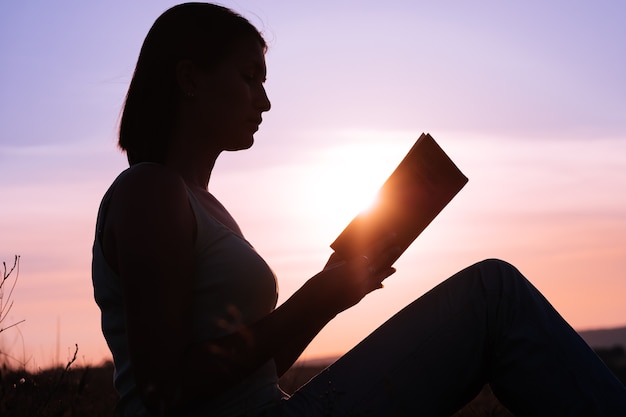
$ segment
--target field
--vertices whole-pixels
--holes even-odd
[[[97,367],[73,367],[70,362],[65,368],[43,370],[34,374],[18,370],[13,370],[3,367],[0,371],[0,416],[7,417],[113,417],[116,395],[112,386],[113,365],[109,362]],[[452,417],[508,417],[513,415],[501,405],[486,386],[474,400],[456,413]],[[281,386],[288,392],[292,392],[322,369],[324,365],[314,365],[298,364],[281,379]],[[622,347],[598,351],[599,355],[610,367],[622,382],[626,384],[626,353]]]

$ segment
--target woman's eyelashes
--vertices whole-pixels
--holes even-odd
[[[265,76],[264,76],[259,72],[250,70],[252,71],[243,71],[242,74],[243,79],[247,82],[251,84],[262,84],[266,81]]]

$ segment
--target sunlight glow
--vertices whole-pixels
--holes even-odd
[[[376,199],[377,193],[380,187],[391,173],[401,158],[396,144],[380,143],[352,143],[333,146],[322,150],[311,163],[318,167],[304,178],[304,187],[307,191],[307,208],[309,212],[325,218],[325,230],[339,232],[354,216],[372,206]]]

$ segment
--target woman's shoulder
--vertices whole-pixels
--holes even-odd
[[[109,204],[113,210],[120,209],[127,213],[139,213],[143,211],[153,216],[161,213],[169,216],[172,212],[189,211],[189,205],[187,188],[183,179],[176,171],[164,165],[153,163],[141,163],[130,167],[120,174],[111,187]]]
[[[118,176],[111,188],[107,209],[102,218],[102,240],[104,256],[115,271],[119,271],[118,253],[150,254],[149,256],[160,254],[164,255],[174,250],[171,245],[177,246],[176,250],[192,245],[196,235],[195,218],[190,205],[185,182],[177,172],[165,166],[157,164],[139,164],[129,168]]]
[[[121,173],[112,185],[112,193],[115,199],[121,195],[130,200],[135,200],[152,196],[157,197],[160,195],[177,195],[181,196],[187,194],[187,188],[183,179],[176,171],[164,165],[155,163],[141,163],[132,166]]]
[[[182,177],[174,170],[162,164],[156,163],[139,163],[128,168],[120,174],[116,180],[116,186],[129,187],[148,187],[158,183],[163,186],[178,187],[185,187]]]

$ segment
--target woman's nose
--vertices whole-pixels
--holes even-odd
[[[259,89],[258,97],[257,98],[256,103],[258,107],[262,112],[266,112],[270,110],[271,106],[271,103],[268,97],[265,89],[263,85],[261,85]]]

